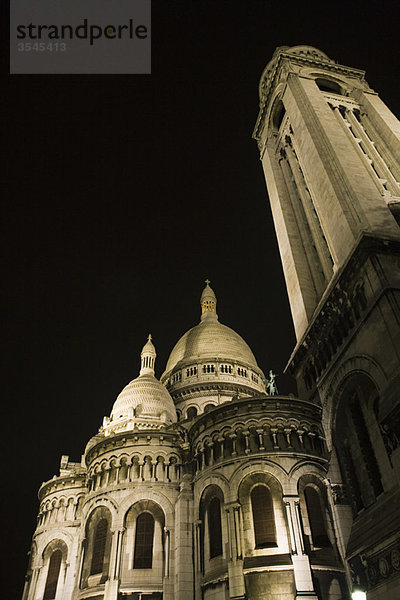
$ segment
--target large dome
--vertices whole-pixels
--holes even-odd
[[[208,313],[206,318],[197,325],[185,333],[176,344],[171,353],[167,363],[165,371],[168,372],[180,364],[205,359],[209,359],[222,358],[234,360],[256,368],[258,367],[256,360],[250,348],[240,335],[230,328],[220,323],[217,319],[211,317],[212,313]]]
[[[228,359],[259,370],[255,357],[248,345],[235,331],[219,322],[216,310],[217,299],[207,279],[205,288],[202,293],[200,301],[202,310],[201,320],[199,324],[187,331],[179,340],[174,347],[168,360],[165,371],[161,378],[162,381],[166,374],[175,369],[190,363],[212,359]]]

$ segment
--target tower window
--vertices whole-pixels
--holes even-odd
[[[333,93],[341,95],[343,95],[341,88],[336,82],[329,80],[320,78],[316,78],[315,82],[320,90],[324,92]]]
[[[215,496],[210,502],[208,508],[208,520],[209,542],[209,559],[222,555],[222,538],[221,515],[221,511],[220,500]]]
[[[49,563],[49,567],[46,582],[43,600],[54,600],[56,597],[57,586],[61,564],[62,558],[62,554],[61,550],[57,550],[52,553]]]
[[[251,492],[251,502],[253,517],[253,521],[255,541],[255,547],[259,548],[276,546],[276,531],[273,506],[272,497],[270,492],[266,486],[262,485],[256,485]]]
[[[134,556],[134,569],[152,569],[153,540],[154,536],[154,518],[149,512],[144,512],[139,515],[136,521],[136,530]]]
[[[272,124],[273,128],[278,132],[282,123],[286,113],[285,108],[281,100],[279,100],[274,110],[272,120]]]
[[[90,575],[98,574],[103,572],[103,567],[107,536],[108,524],[106,519],[101,519],[98,523],[96,527],[93,544],[93,549],[92,560],[91,564]]]

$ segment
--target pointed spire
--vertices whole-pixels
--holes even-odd
[[[216,318],[217,317],[216,310],[217,299],[215,294],[210,286],[210,282],[207,278],[205,281],[206,285],[201,295],[200,301],[202,312],[202,319],[206,317],[212,316]]]
[[[153,374],[155,373],[154,368],[156,355],[156,351],[154,346],[152,342],[152,337],[149,333],[148,339],[141,352],[141,364],[140,375],[149,374],[155,375]]]

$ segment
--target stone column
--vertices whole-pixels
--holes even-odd
[[[243,430],[243,432],[242,432],[245,438],[245,449],[244,451],[246,455],[250,453],[251,451],[249,447],[249,437],[250,433],[249,430]]]
[[[36,590],[37,582],[39,575],[40,571],[40,567],[34,567],[32,570],[32,576],[31,574],[30,584],[27,593],[26,597],[25,594],[25,589],[24,591],[23,600],[27,597],[27,600],[34,600]]]
[[[122,541],[124,528],[120,528],[112,531],[112,542],[110,555],[109,578],[105,583],[104,600],[118,600],[119,584],[119,576]]]
[[[286,514],[288,522],[291,556],[294,569],[294,574],[296,589],[296,600],[318,600],[313,586],[311,568],[308,555],[305,552],[304,540],[301,526],[299,496],[284,496],[283,500],[286,510]]]
[[[242,542],[241,521],[240,514],[241,508],[239,503],[230,503],[225,506],[227,517],[228,543],[229,552],[228,561],[229,593],[230,598],[240,599],[245,598],[245,588],[243,570],[243,559]]]
[[[197,519],[194,523],[194,573],[195,595],[195,600],[201,600],[201,588],[202,568],[201,545],[201,533],[202,521]]]
[[[174,545],[175,551],[174,578],[175,585],[171,587],[170,595],[166,594],[164,600],[187,600],[193,596],[193,565],[192,561],[193,543],[193,495],[191,487],[191,475],[184,475],[180,487],[180,492],[175,507],[175,541]]]
[[[237,434],[231,432],[230,437],[232,440],[232,457],[238,456],[237,455],[237,446],[236,448],[237,441]]]
[[[264,433],[264,429],[263,428],[259,428],[255,430],[257,431],[259,442],[259,449],[260,451],[264,451],[265,450],[263,437]]]

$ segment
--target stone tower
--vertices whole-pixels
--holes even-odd
[[[323,422],[330,458],[327,480],[336,535],[349,580],[368,592],[368,599],[398,599],[400,559],[399,525],[400,521],[400,402],[400,227],[400,123],[365,81],[364,72],[337,64],[318,49],[306,46],[278,47],[262,75],[259,88],[260,110],[254,132],[265,174],[297,339],[287,370],[296,377],[300,397],[322,408]]]

